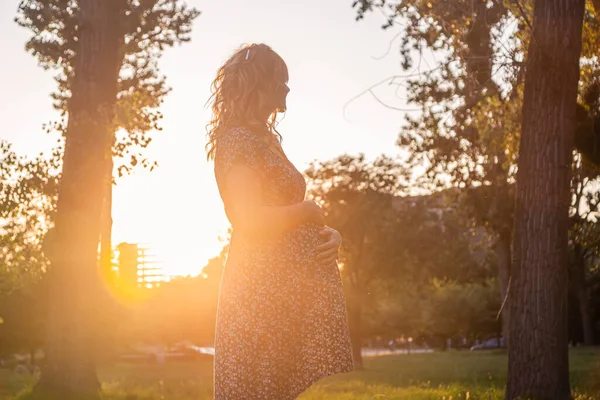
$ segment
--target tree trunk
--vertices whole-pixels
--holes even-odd
[[[102,213],[100,253],[100,268],[103,279],[106,284],[110,285],[114,284],[112,268],[112,207],[112,176],[113,168],[112,157],[107,167],[107,176],[111,177],[106,181],[105,188],[106,192],[104,197]]]
[[[496,245],[495,251],[496,253],[498,268],[499,282],[502,310],[501,314],[502,322],[502,335],[504,339],[504,345],[508,347],[510,331],[509,333],[510,309],[507,294],[510,280],[511,258],[511,239],[510,234],[504,235],[501,234]]]
[[[364,229],[361,233],[358,241],[359,245],[354,256],[355,263],[353,272],[349,272],[349,285],[351,289],[347,296],[348,320],[353,356],[354,368],[358,370],[363,368],[362,350],[363,330],[363,317],[362,319],[363,307],[362,298],[365,292],[365,280],[361,278],[359,271],[365,266],[365,248],[367,237],[366,231]]]
[[[577,297],[581,320],[584,345],[589,346],[593,345],[593,325],[590,310],[590,306],[589,293],[587,288],[585,268],[586,270],[586,262],[581,244],[577,243],[574,245],[573,264],[573,287]]]
[[[96,399],[100,388],[95,369],[96,318],[99,308],[100,279],[98,273],[98,249],[101,227],[102,206],[107,178],[107,165],[112,157],[111,138],[114,105],[116,101],[118,72],[120,68],[119,53],[123,37],[118,28],[124,0],[80,0],[79,41],[71,98],[68,107],[69,117],[55,225],[55,234],[48,277],[50,286],[48,325],[46,348],[47,364],[40,381],[34,390],[33,397],[48,399]]]
[[[362,308],[360,302],[355,299],[350,299],[350,306],[348,311],[349,315],[349,326],[353,356],[354,364],[354,368],[358,370],[363,368],[362,349],[362,331],[363,333]]]
[[[586,286],[584,281],[584,284],[579,288],[577,293],[582,322],[582,326],[584,338],[584,346],[592,346],[594,343],[594,337],[593,330],[592,317],[590,312],[590,308],[589,293]]]
[[[512,268],[510,311],[510,337],[508,379],[506,398],[561,399],[569,399],[568,340],[567,307],[568,287],[567,246],[570,187],[569,183],[573,144],[583,16],[585,0],[536,0],[534,9],[532,38],[528,49],[522,116],[522,127],[518,166],[516,206],[513,243],[514,261]]]

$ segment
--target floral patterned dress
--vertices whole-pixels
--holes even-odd
[[[353,365],[344,294],[338,267],[335,262],[325,268],[317,263],[315,248],[324,241],[318,236],[320,227],[308,223],[277,237],[259,238],[247,237],[233,229],[229,253],[220,288],[216,328],[214,370],[215,376],[214,387],[216,400],[283,400],[294,399],[316,381],[333,374],[352,371]],[[224,189],[224,178],[230,168],[239,163],[254,169],[260,177],[264,204],[270,206],[286,206],[304,201],[306,184],[302,175],[290,162],[272,152],[264,142],[251,132],[243,128],[231,128],[220,137],[215,157],[215,174],[226,212],[232,201]]]

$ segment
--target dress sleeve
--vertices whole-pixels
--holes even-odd
[[[251,132],[243,128],[229,128],[218,141],[214,160],[215,176],[220,187],[223,184],[226,176],[233,166],[238,165],[243,165],[255,170],[262,176],[262,149],[258,138],[254,136]]]

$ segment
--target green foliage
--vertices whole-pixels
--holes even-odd
[[[406,87],[408,103],[415,105],[420,112],[416,117],[407,115],[397,143],[411,154],[408,163],[413,166],[427,166],[426,172],[416,184],[431,191],[449,187],[470,188],[493,185],[496,189],[485,191],[474,190],[467,194],[477,196],[466,203],[480,206],[471,209],[472,215],[477,222],[490,228],[490,233],[497,234],[512,230],[512,190],[508,187],[514,182],[519,143],[524,70],[524,62],[529,42],[532,2],[516,3],[497,0],[477,3],[465,0],[449,2],[439,0],[394,2],[374,0],[363,0],[352,3],[360,20],[367,13],[379,8],[387,17],[383,29],[400,29],[400,53],[403,58],[403,70],[411,72],[406,75],[393,77],[392,83]],[[584,27],[581,78],[582,96],[600,74],[597,63],[599,20],[590,4],[586,11]],[[434,57],[436,66],[429,66],[428,59]]]
[[[42,309],[46,299],[43,287],[43,276],[50,265],[43,248],[53,224],[58,192],[58,171],[60,163],[60,152],[57,148],[50,156],[41,154],[34,158],[18,156],[8,142],[2,141],[0,145],[0,246],[0,314],[5,321],[0,327],[0,353],[19,351],[27,351],[37,348],[42,342],[41,331],[43,315]]]
[[[455,185],[491,184],[515,176],[510,167],[515,165],[520,125],[524,63],[529,42],[532,2],[516,3],[496,0],[476,3],[464,0],[449,3],[440,0],[391,2],[375,0],[353,2],[359,20],[374,9],[380,9],[387,17],[384,29],[400,29],[400,53],[403,58],[403,69],[407,71],[414,67],[407,75],[394,77],[393,83],[406,86],[409,104],[415,104],[421,112],[417,118],[407,116],[407,124],[400,135],[399,144],[411,150],[412,156],[427,162],[430,183],[442,184],[432,180],[440,174],[449,175]],[[586,12],[583,42],[581,84],[584,89],[599,75],[597,67],[599,20],[590,4]],[[434,55],[436,66],[430,67],[426,57]],[[499,170],[505,173],[497,177]]]
[[[435,335],[447,338],[462,335],[475,335],[486,340],[486,335],[494,334],[499,331],[499,322],[496,317],[500,306],[500,297],[498,291],[498,284],[496,280],[490,280],[482,282],[463,283],[435,281],[430,296],[425,312],[428,326],[428,331]]]
[[[38,280],[47,267],[47,260],[43,253],[42,245],[48,230],[51,226],[58,193],[58,179],[59,155],[57,150],[49,157],[42,154],[32,159],[20,156],[15,153],[9,143],[2,141],[0,145],[0,243],[2,244],[0,254],[0,296]]]
[[[405,187],[401,177],[406,174],[401,165],[391,158],[381,157],[370,163],[363,155],[356,156],[342,155],[332,160],[313,163],[305,173],[307,177],[309,195],[322,205],[328,224],[340,231],[344,240],[341,258],[345,275],[355,285],[368,285],[372,275],[368,271],[373,268],[381,268],[387,265],[393,264],[395,255],[378,253],[377,250],[392,250],[390,230],[394,228],[393,197]]]
[[[327,223],[339,231],[344,239],[340,257],[343,277],[345,281],[351,309],[369,307],[371,300],[368,289],[373,280],[385,274],[393,273],[399,256],[398,251],[404,250],[399,246],[394,246],[393,232],[397,225],[396,216],[393,210],[393,198],[402,188],[401,178],[402,174],[401,167],[395,160],[385,157],[381,157],[370,163],[363,155],[355,156],[343,155],[330,161],[313,163],[305,173],[307,177],[309,194],[321,204],[325,213]]]
[[[406,75],[394,77],[393,83],[406,87],[407,103],[416,106],[417,114],[407,114],[397,142],[409,155],[407,163],[412,168],[425,168],[424,174],[417,178],[415,185],[430,192],[456,187],[455,200],[463,210],[463,226],[484,227],[489,238],[487,248],[509,241],[512,230],[513,196],[520,131],[520,113],[522,97],[523,64],[529,33],[528,27],[522,19],[519,8],[510,2],[496,1],[474,3],[469,1],[447,2],[435,0],[424,2],[413,0],[399,3],[366,0],[354,3],[359,20],[368,12],[378,8],[389,16],[383,29],[402,29],[400,50]],[[429,65],[428,59],[435,59],[436,66]]]
[[[486,259],[486,248],[477,251],[473,233],[465,217],[460,211],[461,203],[456,201],[456,193],[448,191],[429,196],[406,196],[410,173],[406,165],[397,160],[383,156],[370,162],[362,155],[354,156],[344,155],[328,161],[313,163],[306,173],[310,195],[322,204],[328,224],[340,231],[343,241],[340,257],[342,276],[345,282],[351,319],[360,321],[350,327],[362,336],[409,334],[435,335],[439,326],[448,325],[448,330],[458,326],[466,333],[479,334],[493,333],[496,329],[488,320],[490,315],[497,314],[499,299],[493,302],[488,300],[490,293],[497,296],[497,289],[486,286],[493,271]],[[463,301],[441,317],[439,323],[433,320],[441,315],[430,310],[442,309],[438,297],[452,289],[464,295],[452,300]],[[467,322],[458,310],[464,304],[475,307],[463,312],[470,312]],[[441,287],[438,281],[447,283]]]
[[[357,2],[359,18],[370,8],[377,7],[389,10],[389,21],[383,28],[391,28],[397,23],[405,25],[401,39],[400,52],[403,57],[403,69],[408,70],[417,64],[417,70],[404,77],[397,77],[406,85],[409,104],[415,104],[422,112],[417,118],[407,117],[407,124],[400,135],[399,144],[411,150],[411,164],[425,162],[429,166],[426,175],[434,188],[443,185],[440,175],[449,176],[454,184],[470,185],[492,180],[488,173],[501,167],[507,174],[507,145],[496,133],[501,130],[504,136],[514,133],[514,110],[515,98],[519,98],[520,66],[523,52],[519,34],[508,38],[507,31],[514,30],[514,14],[505,2],[497,1],[473,3],[469,1],[447,2],[433,0],[428,2],[410,1],[391,5],[384,2]],[[436,66],[425,70],[421,68],[421,62],[429,53],[435,54]],[[503,114],[511,126],[495,121]]]

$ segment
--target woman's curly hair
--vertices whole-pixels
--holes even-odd
[[[216,149],[218,145],[219,137],[229,126],[241,126],[246,127],[258,135],[276,134],[281,138],[275,127],[277,112],[282,110],[274,110],[266,120],[260,115],[273,100],[274,87],[288,81],[288,69],[282,58],[266,44],[253,44],[240,47],[220,68],[211,85],[211,96],[208,103],[212,103],[212,117],[207,127],[207,141],[206,148],[208,161],[214,159]]]

